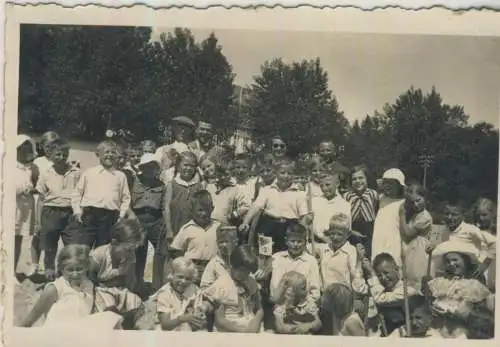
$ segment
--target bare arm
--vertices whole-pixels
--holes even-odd
[[[162,330],[166,330],[168,331],[173,330],[182,324],[187,322],[188,320],[188,316],[186,315],[181,315],[175,318],[171,318],[171,314],[169,313],[159,312],[158,315],[160,323]]]
[[[259,309],[254,318],[247,325],[243,325],[232,322],[225,317],[224,306],[221,305],[215,312],[215,325],[221,330],[230,332],[243,333],[257,333],[260,329],[261,324],[263,317],[263,310]]]
[[[47,285],[46,287],[30,312],[21,323],[20,326],[25,327],[30,327],[43,315],[47,314],[50,310],[53,304],[58,300],[58,296],[57,291],[54,285]]]

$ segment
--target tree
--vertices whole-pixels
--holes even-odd
[[[332,139],[342,145],[349,125],[339,108],[336,99],[328,89],[328,76],[320,64],[320,60],[296,62],[291,64],[285,64],[280,58],[270,62],[265,62],[261,69],[261,75],[254,78],[254,82],[251,87],[251,95],[248,101],[248,114],[252,121],[254,136],[259,140],[267,140],[273,136],[280,135],[287,143],[292,152],[298,153],[310,150],[318,143],[318,139]]]

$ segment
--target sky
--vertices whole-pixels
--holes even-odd
[[[203,40],[213,31],[236,75],[234,83],[240,85],[251,85],[254,76],[259,75],[262,63],[280,57],[286,62],[290,62],[319,57],[322,65],[329,75],[329,88],[334,94],[346,118],[351,122],[381,109],[386,102],[393,102],[413,85],[427,93],[434,85],[446,103],[453,105],[463,105],[471,124],[486,121],[498,128],[500,112],[500,37],[412,35],[341,33],[323,32],[302,32],[239,30],[191,29],[196,41]],[[153,40],[160,32],[171,31],[165,28],[153,30]]]

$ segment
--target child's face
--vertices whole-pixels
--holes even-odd
[[[215,177],[215,164],[210,160],[206,159],[200,163],[200,167],[203,173],[204,177],[209,179]]]
[[[304,251],[306,247],[306,242],[305,237],[302,237],[298,235],[291,234],[287,234],[286,243],[289,254],[293,257],[297,257],[301,255]]]
[[[272,152],[274,156],[279,157],[284,156],[286,152],[287,148],[285,143],[282,140],[278,139],[274,139],[272,142]]]
[[[339,179],[338,175],[332,175],[334,176],[329,176],[322,179],[320,183],[320,187],[324,196],[327,200],[329,200],[336,196],[339,185]]]
[[[26,164],[32,162],[35,158],[35,154],[33,151],[32,145],[27,141],[17,147],[17,160],[21,163]]]
[[[53,151],[50,156],[50,160],[56,165],[59,165],[66,164],[69,154],[69,150],[66,148],[58,148]]]
[[[392,291],[398,282],[399,278],[398,268],[396,264],[392,262],[386,261],[381,262],[375,270],[380,283],[387,291]]]
[[[477,216],[477,222],[481,230],[491,229],[493,222],[493,215],[491,211],[486,207],[479,207],[476,212]]]
[[[409,192],[407,195],[407,200],[411,205],[414,210],[414,211],[419,212],[423,211],[425,208],[425,197],[416,193],[417,192]]]
[[[233,173],[238,183],[244,183],[248,178],[250,170],[250,166],[248,162],[245,160],[235,160],[233,166]]]
[[[222,257],[229,257],[234,249],[236,245],[236,242],[229,237],[223,236],[225,237],[218,237],[217,240],[217,244],[219,252],[220,253]]]
[[[171,285],[176,292],[182,293],[186,290],[189,285],[193,283],[193,279],[190,273],[189,273],[183,269],[176,269],[172,275],[171,281]]]
[[[465,274],[466,270],[466,265],[463,257],[461,254],[452,252],[447,254],[444,257],[444,264],[446,271],[449,275],[457,276],[461,276]]]
[[[317,163],[318,164],[314,164],[311,169],[311,180],[316,183],[319,184],[321,180],[323,171],[323,166]]]
[[[293,177],[293,169],[292,165],[283,165],[278,168],[277,173],[277,182],[280,186],[285,188],[289,187],[292,183]]]
[[[210,224],[211,220],[211,215],[213,210],[213,206],[211,201],[207,202],[203,203],[199,202],[195,202],[193,206],[192,217],[195,223],[204,228],[208,226]]]
[[[412,313],[410,319],[411,323],[411,327],[412,333],[419,335],[426,333],[430,326],[432,320],[432,316],[425,307],[417,307]]]
[[[334,226],[326,231],[325,232],[325,236],[329,239],[331,247],[334,249],[338,249],[344,245],[347,240],[349,236],[349,231],[343,228],[342,228]]]
[[[351,178],[352,180],[352,188],[357,192],[362,192],[366,190],[367,186],[367,178],[364,172],[360,170],[353,173]]]
[[[324,142],[319,145],[318,153],[322,159],[328,162],[333,161],[331,160],[335,158],[335,145],[331,142]]]
[[[120,169],[124,167],[126,163],[126,159],[125,154],[123,150],[118,150],[116,153],[116,165],[115,163],[116,168]]]
[[[401,187],[398,181],[391,179],[383,179],[382,182],[382,189],[384,194],[388,197],[392,198],[396,198],[399,194]]]
[[[80,262],[76,260],[70,259],[65,262],[65,263],[62,269],[62,276],[73,286],[80,286],[82,282],[86,275],[88,269]]]
[[[128,158],[130,165],[135,166],[139,164],[142,153],[138,150],[130,150],[128,154]]]
[[[180,163],[179,168],[179,172],[180,178],[186,181],[192,180],[195,175],[196,171],[196,163],[195,159],[189,156],[183,156]]]
[[[460,224],[463,220],[463,213],[460,207],[448,205],[445,209],[444,217],[444,221],[447,227],[451,230],[455,230]]]
[[[305,282],[304,285],[295,287],[290,286],[285,290],[284,295],[284,299],[285,303],[287,303],[292,306],[295,306],[301,302],[302,300],[306,295],[306,288]]]
[[[98,157],[101,165],[106,168],[110,168],[117,164],[117,149],[112,146],[107,146],[99,149],[98,153]]]
[[[270,185],[276,178],[275,172],[271,166],[262,166],[259,171],[260,176],[265,185]]]
[[[156,150],[156,144],[152,141],[145,141],[142,146],[142,150],[144,153],[148,153],[155,154]]]

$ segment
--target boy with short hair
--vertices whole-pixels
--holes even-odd
[[[49,159],[52,164],[44,171],[40,172],[40,176],[36,188],[39,194],[38,202],[41,225],[40,235],[41,239],[41,248],[45,253],[44,263],[45,269],[45,275],[48,280],[53,280],[55,276],[55,259],[57,252],[59,239],[61,238],[65,246],[71,242],[70,235],[64,232],[73,213],[71,203],[71,196],[81,176],[81,172],[78,166],[68,162],[69,146],[67,142],[61,139],[56,139],[48,145],[50,155]]]
[[[111,141],[103,141],[97,147],[96,153],[100,161],[99,165],[85,171],[78,182],[72,196],[72,205],[74,220],[68,224],[68,232],[72,232],[72,243],[84,244],[90,247],[97,247],[111,242],[111,227],[116,223],[124,219],[129,210],[131,198],[126,175],[115,168],[117,153],[117,145]]]

